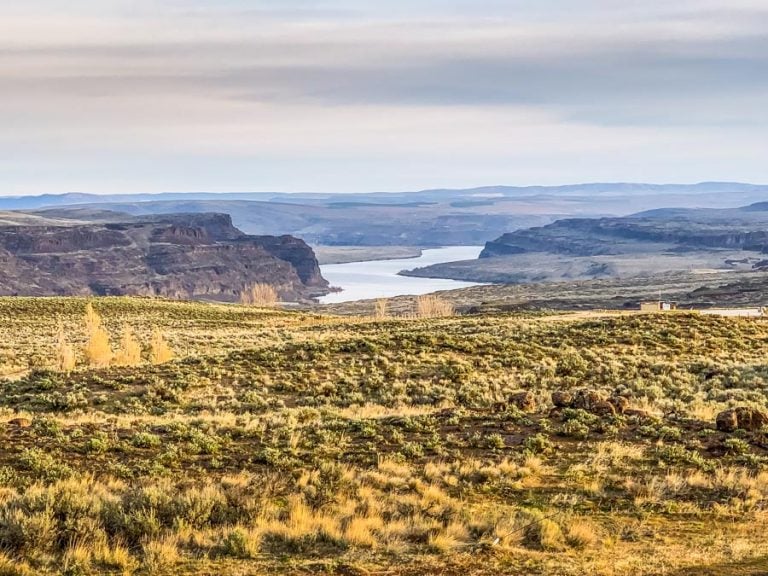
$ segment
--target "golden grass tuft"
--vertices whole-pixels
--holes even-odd
[[[164,568],[172,566],[178,562],[180,558],[178,544],[178,537],[174,535],[168,535],[163,537],[147,540],[142,546],[144,565],[150,574]]]
[[[100,566],[108,569],[120,571],[123,573],[130,573],[136,562],[130,552],[129,548],[118,541],[110,544],[105,541],[101,541],[93,544],[92,557],[94,563]]]
[[[282,521],[267,522],[264,528],[264,534],[281,540],[290,545],[307,540],[321,539],[340,542],[343,538],[343,533],[339,524],[339,519],[333,515],[314,512],[298,494],[289,498],[287,517]]]
[[[585,520],[576,520],[569,524],[566,531],[566,542],[572,547],[580,549],[588,548],[593,546],[598,542],[599,538],[598,534],[593,524]]]
[[[376,532],[381,529],[384,523],[381,517],[374,515],[362,517],[354,517],[349,520],[344,531],[344,539],[350,544],[357,547],[374,548],[378,545],[378,538]]]
[[[527,530],[527,538],[530,544],[543,550],[548,551],[558,551],[563,550],[566,546],[565,538],[559,524],[548,518],[542,518],[529,526]]]
[[[469,531],[464,525],[457,521],[451,523],[443,530],[435,534],[430,535],[428,539],[428,546],[434,551],[443,554],[452,554],[466,547],[469,539]]]
[[[26,562],[11,557],[0,551],[0,576],[33,576],[38,573]]]
[[[92,563],[93,553],[92,549],[88,544],[81,542],[71,544],[65,552],[63,558],[63,568],[65,573],[89,572]]]
[[[423,295],[416,298],[416,316],[420,318],[436,318],[453,316],[455,313],[455,309],[452,303],[435,295]]]

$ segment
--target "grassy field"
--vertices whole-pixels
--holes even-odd
[[[403,574],[605,574],[759,574],[767,571],[768,430],[718,432],[714,416],[729,406],[765,407],[768,400],[768,324],[759,320],[706,317],[693,314],[560,316],[505,314],[433,319],[375,319],[140,299],[92,299],[116,347],[127,324],[147,349],[153,333],[162,333],[177,358],[168,363],[92,369],[83,365],[85,299],[0,299],[0,436],[0,574]],[[552,393],[583,389],[623,398],[621,410],[553,406]],[[79,367],[68,373],[53,371],[61,332],[78,353]]]

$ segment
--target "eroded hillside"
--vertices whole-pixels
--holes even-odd
[[[327,283],[322,277],[313,250],[302,241],[290,236],[248,236],[233,226],[230,216],[222,214],[181,214],[99,224],[0,226],[0,295],[141,295],[191,299],[236,300],[242,291],[257,283],[268,283],[274,286],[286,300],[305,299],[327,292]]]
[[[763,202],[736,209],[660,209],[621,218],[568,218],[543,226],[511,231],[488,243],[477,260],[439,264],[411,271],[406,275],[487,282],[511,283],[551,282],[608,278],[634,278],[672,273],[706,271],[748,271],[764,268],[768,263],[765,255],[768,250],[768,210]]]

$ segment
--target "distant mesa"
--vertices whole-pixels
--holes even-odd
[[[768,268],[768,202],[759,202],[738,208],[659,208],[636,213],[626,217],[563,218],[542,226],[509,231],[486,243],[477,260],[442,263],[406,272],[408,275],[469,281],[513,284],[559,282],[615,278],[648,277],[672,273],[690,274],[763,271]]]
[[[686,252],[697,250],[730,249],[764,252],[768,251],[768,233],[765,229],[768,219],[760,213],[759,203],[739,209],[724,210],[702,209],[660,209],[620,218],[576,218],[562,219],[546,226],[513,231],[487,243],[479,258],[487,258],[535,252],[553,253],[571,256],[592,256],[625,254],[645,245],[654,250]]]
[[[37,225],[0,226],[0,295],[46,296],[53,295],[135,295],[225,301],[236,301],[241,291],[257,283],[273,284],[283,300],[304,301],[328,293],[328,283],[322,276],[313,251],[304,241],[291,236],[253,236],[245,234],[234,226],[229,215],[213,213],[159,215],[127,221],[65,226]]]

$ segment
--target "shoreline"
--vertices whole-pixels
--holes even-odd
[[[353,263],[371,261],[381,261],[419,258],[423,255],[423,251],[428,248],[413,246],[334,246],[312,245],[313,250],[318,261],[321,266]]]

